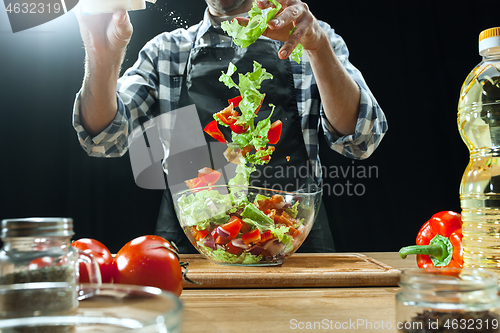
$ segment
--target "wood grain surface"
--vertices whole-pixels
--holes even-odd
[[[257,333],[270,332],[274,333],[303,332],[377,332],[375,333],[396,332],[396,295],[400,287],[382,286],[373,286],[369,287],[354,286],[350,287],[336,287],[294,288],[290,287],[262,288],[190,288],[183,291],[181,297],[184,307],[183,333]],[[399,271],[410,268],[416,268],[415,257],[411,256],[405,260],[400,259],[397,252],[379,253],[364,253],[370,262],[383,263],[382,267],[391,267]],[[188,255],[181,255],[181,259],[189,259],[193,262],[191,269],[195,272],[210,266],[207,261],[198,262],[191,259],[202,258]],[[212,273],[217,273],[219,269],[237,270],[234,266],[227,268],[217,266]],[[348,253],[358,258],[358,254]],[[300,258],[300,253],[293,255]],[[371,275],[375,272],[365,272]]]
[[[299,287],[342,287],[365,286],[397,286],[400,271],[392,267],[366,255],[358,253],[340,253],[308,254],[296,253],[285,261],[281,266],[260,266],[256,267],[219,265],[211,262],[200,255],[183,255],[182,260],[189,263],[189,278],[201,284],[193,284],[185,281],[184,288],[188,289],[195,288],[276,288]]]

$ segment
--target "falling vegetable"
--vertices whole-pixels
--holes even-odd
[[[400,257],[405,259],[408,254],[417,254],[417,264],[419,268],[436,267],[463,267],[462,224],[461,215],[452,211],[443,211],[433,215],[421,228],[417,236],[416,241],[417,245],[413,246],[403,247],[399,252]]]
[[[229,21],[222,22],[221,27],[227,34],[233,38],[235,44],[243,48],[247,47],[256,41],[264,32],[267,28],[269,21],[274,18],[277,13],[281,10],[282,5],[277,0],[268,0],[275,6],[264,12],[257,6],[255,1],[249,13],[249,22],[245,25],[240,25],[237,19],[227,22]],[[300,59],[303,53],[303,46],[299,43],[292,53],[289,57],[298,63],[300,63]],[[293,33],[294,29],[289,33]]]

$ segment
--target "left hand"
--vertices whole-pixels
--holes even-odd
[[[281,59],[286,59],[300,42],[306,50],[312,51],[320,46],[322,40],[327,37],[324,31],[320,26],[317,20],[309,10],[307,4],[299,0],[276,0],[283,6],[273,20],[269,20],[268,29],[262,34],[269,38],[285,42],[278,54]],[[261,10],[273,6],[271,2],[267,0],[256,0],[257,5]],[[296,27],[292,34],[289,32]]]

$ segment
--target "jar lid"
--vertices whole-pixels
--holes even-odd
[[[493,28],[487,29],[481,32],[479,36],[479,53],[489,48],[496,47],[500,46],[500,27],[497,27]]]
[[[42,218],[26,218],[4,219],[1,224],[2,226],[1,238],[18,237],[61,237],[74,235],[73,228],[73,220],[70,218],[48,217],[44,217]]]

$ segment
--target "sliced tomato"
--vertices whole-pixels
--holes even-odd
[[[281,209],[284,205],[284,199],[282,195],[276,195],[278,194],[274,195],[270,198],[266,198],[262,200],[258,200],[257,203],[259,207],[260,210],[265,211],[273,209]]]
[[[277,222],[275,218],[275,220],[276,224],[277,223],[285,224],[287,226],[292,227],[295,223],[296,225],[296,220],[289,215],[286,211],[283,211],[281,215],[277,216]]]
[[[240,230],[241,234],[242,232],[243,234],[248,232],[251,231],[251,227],[246,223],[242,221],[242,226]]]
[[[290,235],[295,238],[296,237],[301,233],[296,229],[294,227],[290,227],[289,230]]]
[[[227,125],[230,125],[236,122],[237,119],[236,119],[239,115],[239,113],[233,109],[233,105],[231,104],[223,110],[216,113],[217,118]]]
[[[269,146],[268,148],[261,147],[257,150],[259,151],[266,150],[271,150],[273,152],[275,151],[275,147],[273,146]],[[263,161],[269,161],[271,157],[270,158],[270,154],[267,155],[263,156],[262,156],[259,158]]]
[[[264,93],[259,105],[254,112],[256,114],[258,113],[263,103],[263,101],[265,97],[266,94]]]
[[[191,232],[194,237],[197,240],[195,241],[199,241],[205,238],[209,233],[209,229],[202,230],[198,230],[196,226],[192,226],[191,228]]]
[[[225,245],[229,243],[232,240],[228,238],[223,238],[220,236],[218,236],[215,241],[215,244],[221,245]]]
[[[230,234],[227,238],[232,239],[236,238],[243,224],[242,220],[236,216],[232,216],[229,221],[229,222],[221,226],[222,230],[223,229]]]
[[[229,126],[234,133],[239,134],[246,132],[248,130],[249,126],[245,124],[246,125],[239,125],[232,123],[234,124],[230,124]]]
[[[225,245],[225,247],[226,251],[230,253],[235,255],[239,255],[243,252],[243,248],[238,247],[233,245],[231,242],[230,242]]]
[[[269,144],[277,144],[280,139],[281,134],[282,130],[282,124],[281,120],[276,120],[276,121],[272,123],[270,129],[268,133],[268,136]]]
[[[191,189],[207,186],[207,183],[202,180],[198,177],[191,179],[185,181],[186,185]]]
[[[254,146],[250,145],[248,145],[241,149],[241,155],[244,156],[244,157],[254,149]]]
[[[229,104],[233,104],[234,107],[237,107],[241,101],[242,100],[242,96],[239,96],[232,98],[228,100]]]
[[[269,230],[265,231],[265,232],[261,234],[261,238],[260,242],[265,242],[273,238],[274,236],[270,230]]]
[[[199,179],[207,184],[213,185],[214,184],[218,181],[221,175],[221,173],[217,171],[207,167],[204,167],[198,171],[198,177]]]
[[[205,126],[204,131],[213,138],[222,143],[227,143],[226,138],[225,140],[224,136],[220,130],[217,125],[217,121],[215,119]]]
[[[256,243],[260,242],[261,238],[261,237],[260,233],[258,229],[255,229],[251,231],[242,235],[242,239],[243,243],[247,245],[251,243]]]

